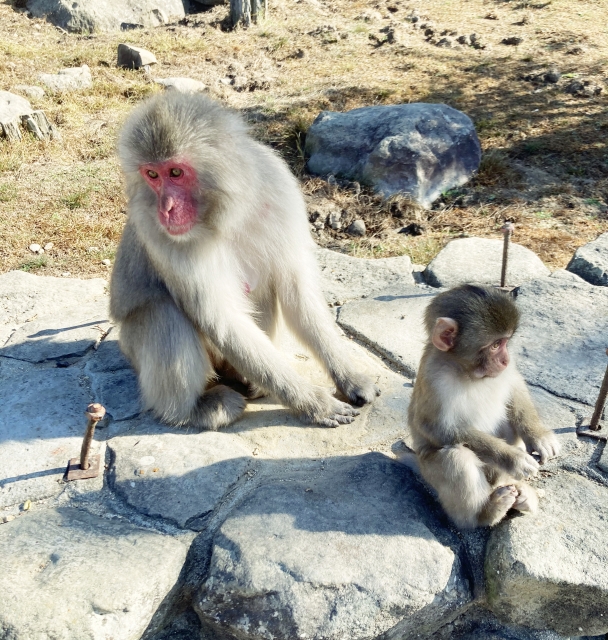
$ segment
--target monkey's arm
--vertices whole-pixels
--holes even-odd
[[[508,472],[516,479],[522,479],[536,474],[538,470],[538,464],[532,456],[518,448],[497,437],[476,429],[468,428],[456,433],[455,443],[463,444],[469,448],[485,463],[497,466]]]
[[[542,425],[523,378],[519,378],[513,388],[513,393],[511,401],[508,407],[508,419],[513,428],[523,441],[529,453],[535,452],[539,453],[541,464],[559,454],[560,446],[554,433]]]
[[[191,318],[195,318],[201,331],[206,334],[232,366],[249,380],[269,392],[285,405],[291,408],[306,422],[332,427],[352,422],[358,412],[349,405],[336,399],[325,388],[314,386],[300,376],[291,368],[266,334],[256,325],[245,297],[241,295],[230,295],[229,291],[236,289],[224,280],[225,289],[208,291],[203,304],[196,305],[196,309],[187,309]],[[221,304],[213,301],[222,300]]]

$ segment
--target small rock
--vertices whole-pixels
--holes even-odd
[[[145,49],[131,45],[122,43],[118,45],[117,58],[117,66],[120,67],[133,69],[137,69],[157,63],[157,60],[154,54]]]
[[[498,20],[498,16],[495,13],[491,12],[485,15],[485,19],[492,20]]]
[[[15,85],[13,89],[19,93],[33,99],[40,99],[44,97],[45,93],[44,89],[42,87],[26,85]]]
[[[7,515],[3,517],[2,521],[3,523],[7,523],[12,521],[15,520],[15,516],[13,515]]]
[[[588,80],[573,80],[564,88],[564,92],[581,97],[593,97],[601,94],[602,90],[602,87]]]
[[[60,274],[62,275],[60,276],[68,278],[71,276],[71,272],[64,272]]]
[[[402,228],[397,233],[414,236],[419,236],[423,234],[426,229],[421,225],[419,223],[413,222]]]
[[[29,250],[33,252],[34,253],[39,253],[44,250],[40,247],[42,246],[36,243],[32,243],[34,244],[29,245]]]
[[[33,110],[29,101],[22,97],[7,91],[0,91],[0,123],[12,121],[17,119],[24,115],[31,114]]]
[[[106,266],[110,266],[112,264],[110,259],[103,259],[102,262],[102,264]]]
[[[341,229],[342,225],[340,221],[341,219],[341,212],[335,212],[329,214],[328,219],[328,223],[331,228],[335,230]]]
[[[465,35],[461,35],[457,38],[457,42],[460,44],[465,45],[470,45],[471,43],[469,36]]]
[[[172,77],[164,79],[156,78],[155,82],[165,87],[165,90],[172,90],[179,91],[183,93],[197,93],[206,91],[207,87],[205,84],[198,80],[186,77]]]
[[[51,91],[60,92],[67,92],[82,89],[86,89],[92,87],[92,77],[88,66],[85,64],[80,67],[62,69],[56,74],[49,74],[43,73],[38,76],[40,81],[48,87]]]
[[[354,221],[350,224],[346,230],[348,234],[355,236],[361,236],[359,237],[365,236],[366,232],[366,226],[364,221],[360,219]]]
[[[559,82],[560,79],[562,74],[556,69],[552,69],[544,75],[544,78],[545,82],[554,84],[558,82]]]
[[[451,48],[452,46],[452,41],[450,38],[444,37],[438,41],[436,46],[441,47],[447,48]]]
[[[49,242],[44,245],[44,250],[47,251],[51,250],[54,246],[54,243],[50,242]]]
[[[419,22],[419,16],[416,10],[413,10],[406,18],[406,20],[414,24]]]
[[[518,36],[513,36],[505,38],[500,42],[505,45],[516,46],[522,43],[523,42],[523,38]]]
[[[608,286],[608,233],[604,233],[595,240],[579,248],[574,255],[567,267],[568,271],[576,274],[591,284],[598,286]]]
[[[98,252],[99,252],[100,248],[96,246],[92,246],[87,248],[87,252],[91,253]]]

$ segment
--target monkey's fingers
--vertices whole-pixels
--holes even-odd
[[[538,472],[539,468],[539,464],[530,454],[525,454],[525,460],[522,466],[522,471],[525,477],[535,476]]]

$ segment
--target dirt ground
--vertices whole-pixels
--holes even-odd
[[[346,222],[363,217],[369,234],[360,240],[326,228],[314,233],[318,243],[356,255],[380,257],[407,254],[417,263],[427,263],[450,238],[466,235],[500,237],[500,227],[506,218],[516,223],[515,241],[532,248],[551,268],[565,267],[575,249],[608,229],[608,85],[608,6],[605,0],[270,0],[270,18],[247,30],[228,30],[226,5],[188,15],[187,20],[164,27],[111,34],[70,35],[6,1],[0,4],[0,89],[9,90],[20,84],[38,84],[37,75],[87,63],[95,81],[91,89],[30,100],[35,108],[43,109],[62,137],[46,143],[29,138],[18,144],[0,138],[0,272],[21,269],[48,275],[109,276],[109,268],[101,260],[112,261],[124,222],[125,205],[119,168],[114,153],[117,132],[128,111],[144,97],[160,89],[154,78],[186,76],[205,82],[212,96],[244,112],[255,136],[279,151],[299,178],[313,217],[334,204],[343,209]],[[322,109],[343,111],[364,105],[440,101],[463,111],[474,120],[485,153],[479,173],[466,187],[445,194],[431,211],[422,211],[402,200],[383,202],[364,188],[342,183],[331,186],[307,173],[303,151],[307,128]],[[124,41],[152,50],[158,61],[149,74],[116,68],[116,49]],[[54,243],[42,256],[31,253],[29,245]],[[418,235],[397,233],[415,221]]]

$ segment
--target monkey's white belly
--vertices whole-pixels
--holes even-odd
[[[502,435],[507,421],[507,405],[511,397],[512,381],[512,375],[515,371],[514,366],[509,366],[498,378],[487,378],[471,381],[454,376],[452,371],[439,372],[433,383],[437,391],[441,403],[440,416],[440,422],[447,428],[454,426],[466,425],[493,435]]]

